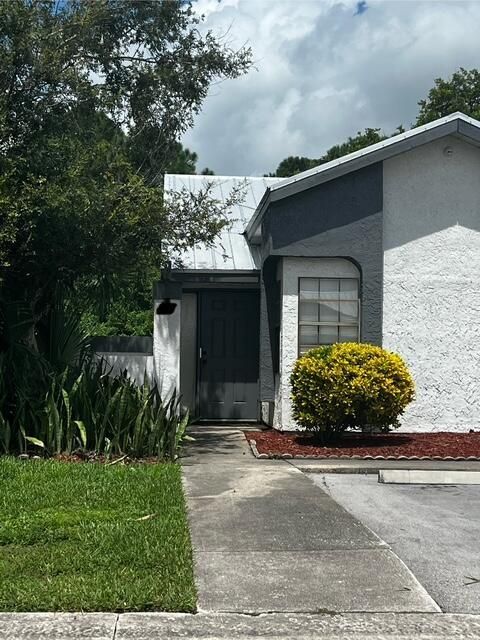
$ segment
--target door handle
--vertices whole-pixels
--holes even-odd
[[[199,358],[201,362],[205,362],[206,361],[207,353],[201,346],[199,349]]]

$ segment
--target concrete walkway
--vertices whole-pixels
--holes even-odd
[[[191,529],[195,555],[200,610],[214,612],[266,613],[281,612],[337,613],[342,612],[438,612],[439,608],[408,569],[385,543],[346,511],[299,470],[287,462],[258,460],[253,457],[242,433],[236,429],[199,427],[192,434],[195,439],[182,460]]]
[[[0,614],[0,640],[165,640],[187,638],[193,640],[246,640],[252,638],[256,640],[399,640],[477,640],[480,636],[480,616],[437,614],[347,614],[329,615],[291,614],[266,614],[253,617],[239,614],[176,614],[146,613],[106,614],[98,613],[76,614],[29,613],[23,614]]]

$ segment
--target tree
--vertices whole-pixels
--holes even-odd
[[[104,301],[124,281],[157,271],[178,251],[200,241],[211,242],[226,222],[221,204],[209,202],[208,188],[192,202],[182,193],[176,202],[164,203],[160,176],[173,162],[195,163],[196,155],[179,147],[178,139],[193,121],[212,82],[224,78],[233,78],[249,70],[250,50],[233,51],[209,32],[202,35],[190,4],[180,0],[161,2],[154,0],[99,0],[95,2],[44,0],[13,0],[0,4],[0,260],[1,296],[6,300],[22,297],[28,301],[37,321],[47,314],[57,286],[67,287],[79,298],[88,290]]]
[[[187,148],[184,148],[181,143],[177,143],[172,151],[173,158],[168,163],[166,167],[166,172],[174,174],[196,174],[197,170],[196,165],[198,158],[197,153],[191,151]]]
[[[416,123],[416,127],[455,112],[460,111],[476,119],[480,119],[480,72],[476,69],[468,70],[461,68],[448,79],[437,78],[434,82],[434,87],[430,89],[427,98],[419,102],[420,109]]]
[[[319,159],[311,159],[307,157],[289,156],[281,161],[274,174],[270,174],[270,177],[289,177],[295,175],[311,168],[321,163]]]
[[[323,156],[317,159],[311,159],[307,157],[290,156],[280,162],[275,173],[270,175],[276,177],[288,177],[325,163],[376,143],[388,137],[381,132],[381,129],[367,128],[362,132],[358,132],[356,136],[347,138],[347,141],[339,145],[331,146]],[[395,133],[399,133],[403,130],[400,125]]]
[[[172,158],[168,163],[165,169],[167,173],[178,174],[198,174],[196,164],[198,160],[198,156],[197,153],[191,151],[187,148],[184,148],[181,143],[177,143],[172,150]],[[200,171],[200,175],[215,175],[213,171],[207,167]]]
[[[339,145],[336,145],[327,150],[326,154],[321,158],[319,164],[322,164],[362,149],[373,144],[380,142],[388,137],[378,128],[367,128],[362,132],[358,131],[356,136],[347,138],[347,141]],[[402,130],[401,126],[396,130],[394,135]]]

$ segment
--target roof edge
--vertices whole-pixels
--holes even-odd
[[[444,136],[456,133],[463,137],[472,139],[480,144],[480,121],[465,115],[461,112],[456,112],[449,115],[392,137],[308,170],[283,180],[267,189],[258,206],[247,226],[245,232],[248,240],[252,241],[258,229],[265,210],[272,201],[276,201],[336,178],[374,163],[379,162]],[[478,135],[469,135],[468,130],[471,126]]]

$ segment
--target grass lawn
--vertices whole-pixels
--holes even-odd
[[[195,611],[196,593],[194,584],[192,554],[179,466],[172,464],[118,465],[106,466],[96,463],[67,463],[51,461],[21,461],[10,458],[0,458],[0,611],[97,611],[148,610]]]

